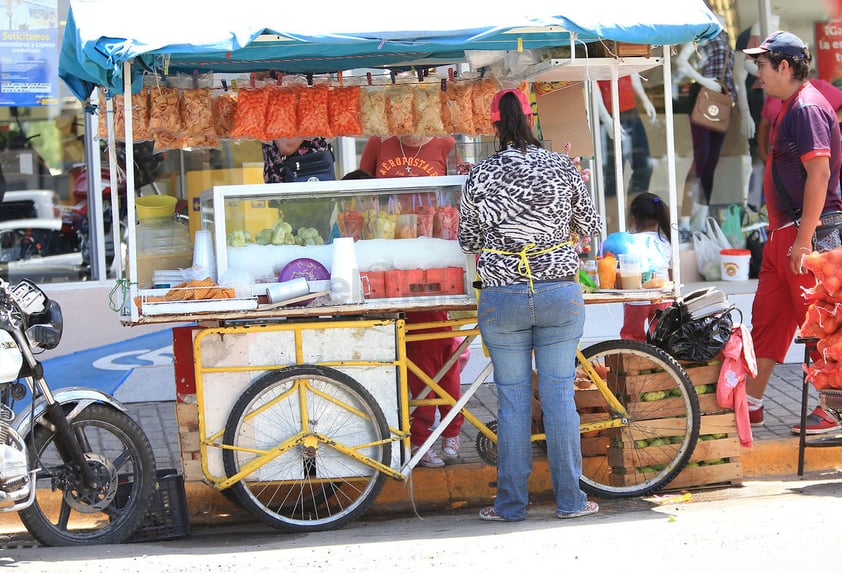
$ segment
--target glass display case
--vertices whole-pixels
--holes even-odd
[[[395,178],[296,183],[216,186],[200,193],[201,229],[211,231],[217,275],[220,285],[250,285],[255,297],[267,294],[267,285],[305,278],[313,289],[336,290],[330,279],[340,256],[343,267],[350,266],[359,276],[360,299],[351,301],[373,306],[388,301],[437,306],[451,298],[474,300],[475,256],[463,253],[457,241],[459,200],[464,180],[463,176]],[[335,304],[337,299],[328,295],[320,304]],[[354,246],[340,255],[338,244]]]

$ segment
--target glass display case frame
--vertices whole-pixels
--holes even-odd
[[[261,232],[271,229],[280,217],[278,211],[283,212],[282,219],[290,224],[294,237],[282,238],[283,232],[270,237],[264,233],[260,238],[262,247],[268,246],[266,240],[280,249],[263,250],[270,253],[289,251],[268,262],[263,260],[249,264],[258,283],[278,281],[278,273],[287,262],[305,257],[322,263],[330,271],[332,254],[331,239],[337,235],[336,219],[339,212],[351,205],[357,210],[381,209],[390,214],[400,213],[411,214],[424,203],[429,209],[431,196],[442,206],[444,198],[450,208],[456,211],[466,176],[445,176],[441,177],[417,177],[214,186],[199,195],[201,228],[212,232],[217,277],[221,279],[238,266],[231,258],[238,256],[232,249],[241,247],[252,248]],[[431,240],[420,243],[397,243],[405,238],[388,239],[366,236],[354,244],[366,294],[363,306],[377,309],[406,305],[413,307],[446,307],[475,305],[476,299],[473,283],[476,277],[475,255],[462,253],[452,227],[446,234],[437,229]],[[411,292],[393,288],[384,293],[375,294],[376,286],[365,280],[367,271],[376,271],[366,253],[388,245],[390,253],[386,257],[398,257],[384,265],[385,270],[429,269],[436,266],[458,269],[458,285],[447,287],[434,283],[425,293],[423,284]],[[303,226],[318,230],[318,241],[326,244],[290,244]],[[425,247],[424,263],[417,264],[418,247]],[[439,252],[442,256],[441,265],[431,264]],[[271,276],[263,264],[272,264]],[[394,255],[395,249],[404,251],[404,255]],[[448,284],[455,282],[451,275]]]

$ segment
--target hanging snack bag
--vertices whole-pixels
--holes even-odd
[[[237,90],[237,105],[231,137],[235,139],[251,139],[267,141],[273,138],[266,137],[266,114],[269,92],[266,88],[250,87]]]
[[[179,100],[179,110],[182,123],[185,134],[193,136],[207,135],[211,133],[216,134],[213,125],[213,115],[211,105],[210,88],[199,88],[197,89],[186,89],[181,92]]]
[[[415,91],[414,86],[398,84],[386,87],[386,108],[389,128],[389,132],[393,135],[406,135],[415,133],[414,95]]]
[[[156,143],[156,150],[173,149],[180,148],[182,136],[182,124],[179,111],[180,89],[171,87],[153,87],[150,92],[150,106],[149,133]]]
[[[360,86],[348,86],[346,87],[337,87],[330,89],[328,99],[328,120],[331,133],[335,136],[356,136],[364,134],[360,119]]]
[[[212,97],[212,114],[214,130],[218,137],[223,138],[230,138],[234,127],[235,116],[237,107],[237,99],[234,93],[228,91]]]
[[[416,86],[414,89],[413,104],[414,113],[415,133],[419,135],[432,136],[436,136],[445,135],[445,131],[442,114],[442,105],[441,90],[438,85],[430,84]]]
[[[298,109],[300,88],[289,86],[268,86],[264,88],[266,92],[265,125],[265,133],[264,142],[280,138],[292,138],[298,136]]]
[[[182,147],[196,149],[203,148],[219,148],[219,139],[215,132],[211,102],[211,90],[207,88],[183,89],[180,98],[180,114],[184,130]]]
[[[473,114],[473,84],[469,82],[452,82],[447,83],[447,92],[442,92],[443,106],[443,120],[445,131],[451,133],[471,134],[475,133]]]
[[[298,90],[298,137],[332,137],[333,133],[329,125],[328,114],[329,86],[322,84],[303,87]]]
[[[386,101],[386,94],[384,88],[375,86],[363,86],[360,90],[360,121],[364,135],[389,135],[390,132]]]
[[[150,88],[147,86],[143,86],[138,94],[132,95],[132,132],[134,141],[145,141],[151,139],[149,131],[150,107],[149,98]]]
[[[490,118],[490,114],[491,102],[495,94],[499,91],[500,87],[497,81],[493,79],[485,79],[474,83],[471,95],[473,115],[474,131],[475,134],[492,134],[493,130]]]

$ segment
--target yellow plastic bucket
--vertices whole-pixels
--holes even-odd
[[[172,217],[174,214],[177,201],[176,197],[165,195],[149,195],[140,197],[135,200],[135,205],[138,218],[142,220],[155,218]]]

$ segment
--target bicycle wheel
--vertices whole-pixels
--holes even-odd
[[[685,466],[694,450],[699,434],[700,415],[698,399],[692,384],[683,368],[667,352],[643,342],[627,340],[614,340],[596,344],[583,350],[583,355],[603,378],[620,403],[627,409],[629,415],[623,426],[582,434],[583,471],[581,486],[587,493],[608,498],[631,497],[650,494],[668,484]],[[576,402],[582,423],[606,421],[617,418],[602,395],[579,368],[577,372]]]
[[[387,423],[380,407],[368,391],[348,375],[330,368],[314,366],[295,366],[266,374],[249,387],[233,407],[224,431],[223,443],[234,448],[222,450],[226,476],[233,476],[249,463],[267,455],[269,461],[253,470],[229,488],[237,501],[264,523],[283,531],[300,532],[336,529],[359,517],[376,497],[385,483],[386,475],[353,458],[340,448],[346,448],[388,466],[391,460],[391,445]],[[290,446],[276,456],[271,450]]]

